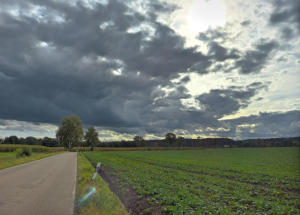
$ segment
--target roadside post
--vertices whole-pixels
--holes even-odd
[[[99,170],[100,170],[101,166],[101,162],[98,162],[96,166],[96,169],[94,174],[92,178],[92,180],[96,180],[95,179],[97,175]]]

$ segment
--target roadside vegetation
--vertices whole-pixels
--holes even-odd
[[[60,151],[64,149],[61,147],[53,147],[53,148],[42,146],[36,145],[30,146],[32,145],[24,145],[6,144],[0,144],[0,152],[13,152],[17,150],[18,149],[31,148],[29,149],[33,152],[47,152]]]
[[[82,154],[78,153],[78,162],[77,195],[77,211],[79,215],[91,215],[89,214],[98,215],[126,215],[128,214],[125,209],[123,205],[117,196],[113,193],[111,191],[108,184],[99,176],[96,177],[94,181],[92,179],[95,169],[91,164]],[[89,197],[87,194],[92,191],[95,191],[95,193]]]
[[[19,153],[23,154],[25,152],[21,150],[18,150],[14,152],[0,152],[0,170],[6,168],[21,164],[23,164],[32,161],[37,160],[51,156],[55,155],[62,152],[33,152],[29,155],[21,155],[17,153]]]
[[[245,148],[223,149],[211,149],[188,151],[148,151],[114,152],[85,152],[84,154],[91,162],[96,163],[100,161],[103,163],[102,175],[113,187],[117,180],[111,180],[117,177],[122,186],[129,186],[139,194],[142,198],[146,198],[149,204],[161,208],[162,213],[169,214],[296,214],[300,214],[300,166],[299,159],[300,154],[299,147],[287,147],[285,148]]]

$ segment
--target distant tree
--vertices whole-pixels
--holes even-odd
[[[72,147],[80,144],[83,138],[83,134],[82,123],[79,117],[74,115],[73,116],[67,117],[62,120],[62,124],[57,131],[56,136],[59,143],[63,145],[70,150]]]
[[[184,137],[180,136],[178,137],[177,138],[178,146],[182,147],[184,145],[184,141],[185,141]]]
[[[22,138],[18,138],[18,144],[25,145],[27,144],[26,139],[21,137]]]
[[[176,135],[173,133],[167,133],[165,137],[166,142],[169,144],[174,144],[176,141]]]
[[[144,141],[143,137],[139,136],[135,136],[134,139],[135,142],[139,142]]]
[[[30,137],[26,137],[25,142],[27,145],[38,145],[39,144],[39,140],[34,137],[28,136]]]
[[[94,146],[98,145],[99,143],[98,134],[95,129],[94,127],[89,127],[85,134],[84,140],[85,139],[87,147],[88,146],[90,146],[91,150],[93,150]]]
[[[135,136],[134,139],[133,139],[136,146],[144,146],[145,145],[145,141],[142,136]]]
[[[55,147],[59,146],[59,144],[57,140],[53,138],[45,137],[41,140],[43,146],[51,147]]]
[[[19,144],[19,140],[17,136],[9,136],[11,137],[6,137],[4,140],[4,144]]]

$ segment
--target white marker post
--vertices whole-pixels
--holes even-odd
[[[98,163],[97,164],[96,169],[94,174],[92,178],[92,180],[96,180],[95,179],[97,175],[99,170],[100,170],[101,166],[101,162],[100,162]]]

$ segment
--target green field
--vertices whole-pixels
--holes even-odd
[[[162,212],[166,214],[300,214],[300,148],[291,147],[287,148],[246,148],[224,149],[208,149],[189,151],[148,151],[104,152],[86,152],[85,155],[93,164],[102,161],[105,173],[117,176],[121,181],[120,187],[130,185],[142,197],[146,197],[149,203],[160,207]]]
[[[0,152],[0,170],[6,168],[21,164],[36,160],[37,160],[54,155],[61,152],[46,152],[48,153],[42,152],[36,152],[32,153],[32,155],[28,157],[24,157],[16,158],[16,152]]]

